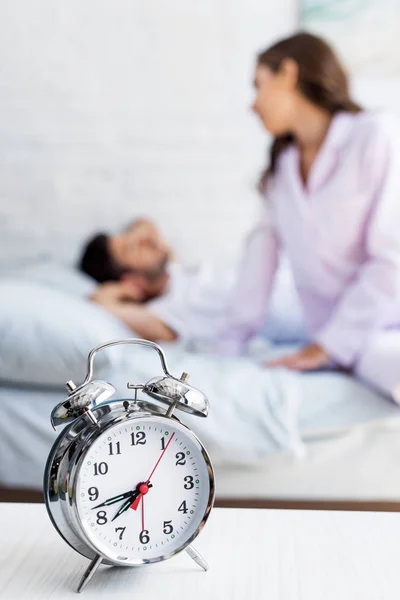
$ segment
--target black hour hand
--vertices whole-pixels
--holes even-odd
[[[136,491],[130,493],[130,496],[127,501],[122,505],[118,511],[111,520],[113,521],[122,514],[126,511],[128,510],[132,503],[140,493],[137,489]]]
[[[98,505],[93,507],[92,509],[96,509],[100,507],[112,505],[113,504],[121,501],[127,498],[130,498],[133,494],[132,490],[129,490],[131,491],[113,497],[106,500],[102,503]]]

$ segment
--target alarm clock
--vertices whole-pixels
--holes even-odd
[[[52,410],[51,419],[52,426],[65,425],[50,452],[45,469],[44,480],[45,502],[50,519],[61,537],[76,551],[91,561],[76,590],[82,591],[100,565],[137,566],[165,560],[184,550],[198,565],[207,570],[207,563],[191,544],[207,522],[214,500],[215,487],[213,467],[206,449],[196,435],[176,417],[177,410],[204,418],[208,415],[209,401],[203,393],[189,384],[186,372],[178,379],[169,372],[164,353],[158,345],[150,341],[132,338],[112,341],[96,347],[89,353],[86,379],[78,386],[71,381],[67,382],[68,397]],[[120,344],[130,344],[150,347],[158,353],[164,373],[145,383],[127,382],[127,388],[133,391],[132,398],[112,399],[116,391],[111,383],[93,379],[94,356],[101,350]]]

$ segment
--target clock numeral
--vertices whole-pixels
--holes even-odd
[[[94,463],[94,474],[95,476],[100,474],[101,475],[105,475],[108,471],[108,466],[106,462],[103,462],[99,463]]]
[[[182,452],[178,452],[176,455],[176,460],[177,458],[176,465],[185,465],[186,463],[185,454]]]
[[[146,444],[146,433],[141,431],[136,431],[138,432],[132,432],[131,435],[132,442],[131,445],[142,445]]]
[[[93,486],[88,489],[89,499],[91,501],[95,501],[98,499],[99,493],[98,489],[97,488]]]
[[[97,524],[101,525],[105,525],[107,522],[106,511],[98,511],[96,515],[97,517]]]
[[[119,441],[115,443],[116,449],[115,453],[113,450],[113,442],[111,442],[108,444],[109,448],[109,455],[114,455],[114,453],[116,454],[121,454],[120,446],[120,442]]]
[[[184,484],[184,488],[188,490],[192,489],[194,486],[194,477],[189,475],[184,477],[184,481],[188,483],[186,483]]]
[[[161,450],[164,450],[165,448],[165,439],[163,436],[161,439]]]
[[[183,514],[186,514],[188,511],[186,503],[186,501],[183,501],[177,510],[183,512]]]
[[[139,538],[140,543],[145,544],[147,544],[150,540],[149,532],[148,530],[144,530],[140,533]]]
[[[119,528],[115,528],[115,530],[116,534],[119,530],[120,531],[119,538],[119,540],[122,540],[123,539],[123,535],[125,531],[126,527],[117,527]]]
[[[171,520],[169,521],[164,521],[163,526],[163,533],[168,535],[172,533],[173,529],[172,522]]]

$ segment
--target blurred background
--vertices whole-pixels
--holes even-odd
[[[0,65],[0,261],[30,259],[50,251],[57,257],[72,261],[82,241],[95,230],[116,230],[135,216],[144,214],[154,219],[187,262],[218,257],[222,260],[235,258],[240,250],[240,242],[253,220],[260,201],[254,185],[266,159],[267,137],[249,109],[252,98],[252,81],[256,53],[299,27],[318,32],[333,41],[352,73],[356,98],[366,106],[383,107],[398,111],[400,96],[399,10],[396,0],[280,0],[204,0],[200,3],[180,0],[112,0],[72,0],[60,4],[51,0],[4,0],[0,5]]]
[[[51,409],[66,395],[63,385],[67,378],[82,382],[88,350],[102,341],[133,334],[87,299],[94,289],[78,279],[74,269],[58,268],[63,263],[75,264],[85,241],[97,231],[117,232],[135,217],[147,216],[160,228],[185,266],[205,261],[213,266],[238,260],[245,235],[254,222],[261,203],[256,184],[267,159],[269,139],[251,110],[256,55],[279,39],[301,29],[316,33],[331,41],[350,72],[354,98],[365,107],[400,112],[400,11],[398,0],[201,0],[68,0],[2,0],[0,8],[0,274],[51,259],[56,261],[55,269],[49,268],[44,287],[4,280],[0,300],[0,411],[0,499],[5,497],[1,487],[40,490],[43,468],[53,437],[48,419]],[[262,475],[250,469],[219,469],[219,501],[226,506],[278,506],[276,499],[283,499],[291,506],[304,506],[304,501],[345,502],[345,507],[383,508],[400,511],[400,484],[397,476],[400,453],[400,419],[396,404],[343,373],[292,374],[285,385],[278,372],[253,365],[245,359],[220,371],[220,363],[171,346],[167,351],[177,372],[194,372],[194,382],[214,399],[213,414],[199,434],[229,455],[243,455],[242,441],[247,442],[247,465],[264,459]],[[306,405],[314,420],[308,430],[299,419],[308,455],[302,462],[276,450],[297,445],[296,407]],[[276,405],[289,422],[284,441],[274,438]],[[283,294],[277,300],[287,326],[294,299],[282,284]],[[135,379],[146,381],[154,375],[153,364],[137,361]],[[251,411],[242,414],[243,390],[251,392]],[[182,296],[197,307],[189,278]],[[127,366],[120,378],[125,393]],[[106,375],[116,373],[111,359]]]

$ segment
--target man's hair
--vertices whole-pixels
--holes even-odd
[[[114,264],[111,258],[108,247],[108,236],[103,233],[96,235],[90,239],[84,248],[79,263],[79,269],[86,273],[100,283],[108,281],[119,281],[125,271]]]

